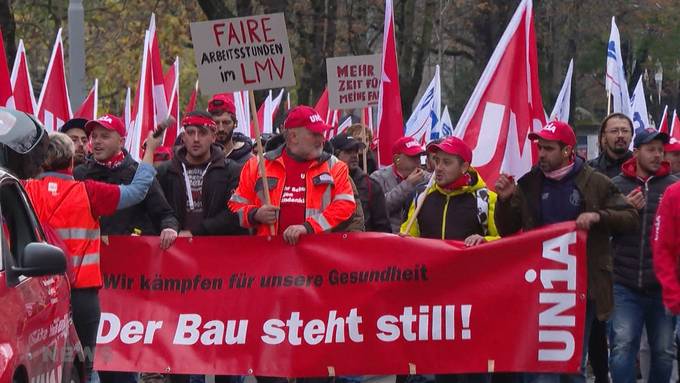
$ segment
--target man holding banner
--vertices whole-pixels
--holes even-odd
[[[496,194],[488,190],[484,181],[478,173],[469,166],[472,161],[472,150],[458,137],[449,137],[440,143],[428,145],[428,152],[434,154],[435,172],[435,180],[433,184],[421,191],[425,196],[420,209],[416,209],[416,197],[409,210],[407,221],[402,224],[401,232],[415,237],[432,238],[464,241],[467,246],[474,246],[499,238],[494,219],[494,211],[496,200]],[[411,218],[415,215],[414,224],[410,224]]]
[[[302,235],[328,232],[352,216],[356,206],[353,192],[348,173],[347,165],[332,155],[323,151],[324,133],[329,128],[315,110],[308,106],[298,106],[290,111],[284,123],[284,135],[285,144],[263,155],[268,187],[271,197],[271,204],[265,204],[263,177],[258,173],[258,158],[252,158],[246,163],[242,171],[238,187],[229,201],[229,208],[238,215],[242,227],[255,229],[258,235],[270,235],[270,226],[274,226],[274,233],[282,236],[287,243],[296,244]]]
[[[330,142],[337,157],[348,165],[350,176],[356,185],[363,212],[366,231],[391,233],[391,228],[387,212],[383,191],[379,184],[368,176],[360,167],[359,162],[359,151],[364,149],[367,145],[344,132],[334,137]]]
[[[501,173],[495,186],[498,197],[495,213],[497,229],[504,236],[554,223],[575,220],[579,229],[588,231],[587,252],[588,289],[581,375],[569,376],[570,380],[581,382],[585,381],[585,358],[591,325],[595,316],[601,320],[606,320],[613,310],[612,263],[609,237],[614,233],[633,233],[638,225],[638,214],[608,177],[596,172],[574,153],[576,138],[572,128],[566,123],[552,120],[539,133],[530,133],[529,138],[538,141],[539,164],[521,178],[516,184],[510,176]],[[561,376],[555,374],[527,374],[525,380],[531,382],[558,382]]]

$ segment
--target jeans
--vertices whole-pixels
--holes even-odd
[[[674,355],[673,347],[674,335],[673,317],[667,315],[661,299],[661,292],[642,293],[619,284],[614,284],[614,311],[609,323],[610,349],[610,369],[613,383],[636,383],[636,357],[639,351],[642,328],[646,326],[651,356],[651,362],[648,383],[669,383]]]
[[[520,375],[519,381],[523,383],[559,383],[561,382],[586,383],[586,366],[589,342],[592,327],[595,317],[596,310],[594,301],[588,300],[587,299],[585,316],[584,331],[583,348],[581,362],[581,374],[567,374],[545,373],[525,373]]]

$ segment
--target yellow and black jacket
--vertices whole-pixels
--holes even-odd
[[[451,191],[444,190],[435,183],[423,192],[427,193],[422,207],[408,234],[415,237],[432,238],[454,240],[463,240],[471,235],[476,234],[484,236],[488,242],[499,238],[494,219],[494,211],[497,197],[495,193],[487,189],[486,184],[474,169],[470,168],[468,172],[471,180],[470,185]],[[406,221],[402,225],[402,231],[406,230],[407,221],[414,215],[416,196],[411,204]]]

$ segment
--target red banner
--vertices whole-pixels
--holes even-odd
[[[433,373],[465,373],[494,371],[577,372],[581,357],[586,290],[585,233],[575,231],[574,223],[566,223],[467,249],[460,242],[398,237],[386,234],[341,234],[304,236],[296,247],[285,244],[277,237],[215,237],[181,238],[166,252],[159,250],[157,237],[111,237],[101,253],[105,285],[101,292],[102,320],[99,327],[96,369],[105,370],[302,377],[335,375]]]

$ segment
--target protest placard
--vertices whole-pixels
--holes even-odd
[[[381,69],[381,54],[375,55],[351,56],[330,58],[326,59],[328,88],[329,92],[329,104],[331,109],[351,109],[377,105],[379,98],[380,79]]]
[[[218,93],[246,90],[267,89],[294,86],[295,82],[293,63],[291,57],[284,17],[282,13],[191,23],[190,27],[201,90],[204,94],[212,95]]]

